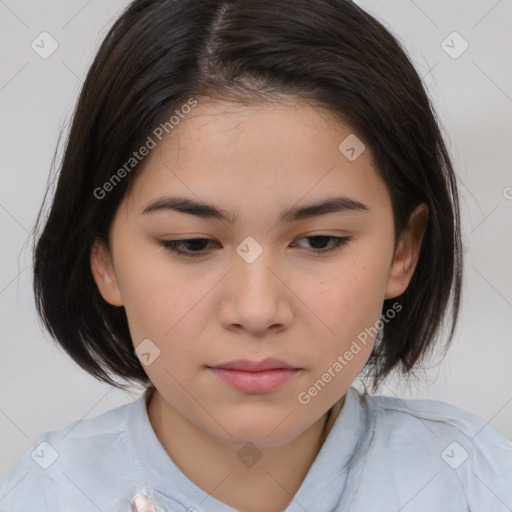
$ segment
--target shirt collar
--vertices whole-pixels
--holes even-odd
[[[331,512],[339,503],[348,479],[358,478],[357,473],[348,470],[359,464],[371,438],[374,420],[367,406],[366,395],[360,396],[355,388],[349,388],[345,396],[344,404],[318,454],[294,498],[284,512],[304,512],[304,510],[314,510],[320,512]],[[158,512],[238,512],[237,510],[217,500],[193,483],[176,465],[167,453],[154,432],[147,413],[147,403],[152,391],[151,387],[133,404],[128,423],[128,435],[136,463],[135,473],[140,492],[144,492],[153,499]],[[351,482],[350,488],[354,488],[355,482]],[[343,495],[343,501],[349,498]]]

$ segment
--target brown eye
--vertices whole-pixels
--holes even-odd
[[[168,250],[170,251],[186,257],[195,257],[202,256],[208,252],[203,250],[209,241],[210,243],[212,240],[201,238],[194,239],[190,239],[169,241],[162,241],[162,245]]]
[[[313,249],[313,252],[324,253],[332,251],[340,248],[351,240],[351,237],[339,237],[327,235],[311,235],[313,236],[304,237],[300,240],[308,240],[313,242],[310,244]],[[332,242],[331,246],[329,248],[329,242]],[[327,245],[327,248],[324,247]]]

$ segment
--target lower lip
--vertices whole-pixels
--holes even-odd
[[[248,393],[266,393],[272,391],[292,378],[299,370],[297,369],[277,369],[253,372],[247,371],[216,368],[209,368],[210,371],[221,380],[243,392]]]

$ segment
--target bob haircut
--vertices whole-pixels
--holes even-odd
[[[50,333],[76,363],[97,379],[126,390],[128,386],[115,380],[116,375],[131,384],[152,385],[135,353],[124,308],[110,305],[101,297],[90,268],[90,251],[96,239],[103,241],[109,249],[109,231],[114,216],[137,171],[138,164],[104,196],[105,184],[142,147],[157,127],[168,121],[175,111],[195,97],[232,100],[250,106],[288,99],[303,101],[329,110],[335,118],[349,125],[372,151],[377,173],[383,179],[391,197],[395,229],[395,248],[414,208],[422,202],[430,209],[417,267],[406,291],[397,298],[384,300],[383,312],[391,308],[391,301],[400,303],[404,311],[384,326],[382,340],[375,347],[364,369],[375,391],[393,369],[409,376],[437,343],[452,292],[452,321],[446,347],[452,340],[458,318],[462,277],[462,258],[457,184],[452,165],[432,106],[420,78],[400,44],[379,21],[348,0],[135,0],[128,6],[106,35],[88,72],[74,113],[50,210],[40,237],[34,241],[34,289],[37,312]],[[42,205],[36,223],[38,227],[43,209]]]

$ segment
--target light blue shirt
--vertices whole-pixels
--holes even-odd
[[[361,395],[352,387],[347,393],[343,407],[299,490],[284,512],[512,512],[512,442],[492,426],[476,416],[443,402]],[[149,393],[145,392],[134,402],[111,410],[95,418],[74,422],[63,429],[44,433],[11,470],[0,489],[0,512],[132,512],[132,498],[138,494],[145,494],[158,512],[236,512],[233,508],[213,498],[187,478],[173,462],[156,436],[147,415],[146,403]]]

